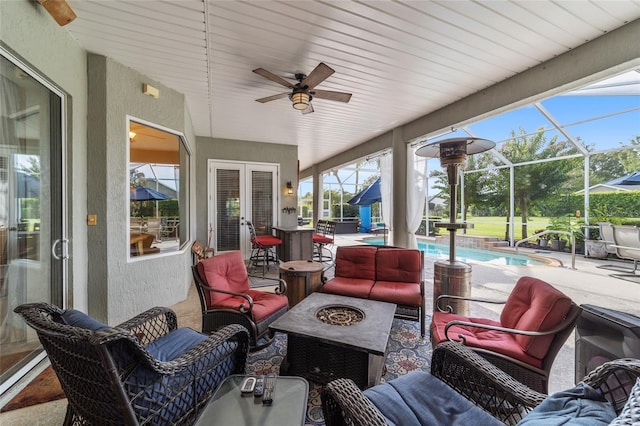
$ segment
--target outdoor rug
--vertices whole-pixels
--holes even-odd
[[[385,361],[386,372],[381,379],[382,382],[387,382],[397,377],[404,375],[413,370],[420,370],[429,371],[432,351],[428,335],[423,338],[420,335],[419,323],[413,321],[394,319],[391,332],[387,357]],[[262,350],[248,355],[246,373],[252,375],[260,375],[272,373],[279,373],[280,366],[286,354],[287,338],[285,334],[278,333],[270,346]],[[310,388],[305,426],[324,426],[321,404],[321,386],[309,381]],[[430,323],[430,318],[426,318],[426,322]]]

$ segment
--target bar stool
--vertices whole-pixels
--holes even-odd
[[[271,235],[257,235],[254,225],[251,221],[246,221],[247,225],[249,228],[252,246],[252,252],[249,260],[249,264],[255,266],[262,266],[262,276],[264,277],[271,263],[278,264],[279,260],[277,256],[276,247],[282,244],[282,240]]]

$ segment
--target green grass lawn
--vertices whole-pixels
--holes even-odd
[[[468,217],[467,222],[475,226],[471,229],[467,229],[465,234],[472,235],[480,235],[484,236],[497,237],[501,239],[505,239],[506,227],[506,217]],[[529,219],[527,228],[528,236],[530,236],[538,230],[546,228],[550,221],[549,217],[535,217]],[[515,240],[522,240],[522,223],[520,217],[515,217]],[[440,229],[440,235],[448,231]],[[458,231],[462,234],[464,232]]]

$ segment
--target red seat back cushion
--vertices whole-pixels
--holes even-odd
[[[376,253],[376,280],[381,281],[401,282],[410,283],[419,283],[421,280],[421,251],[413,249],[389,248],[379,248]]]
[[[208,286],[217,289],[237,292],[246,294],[250,287],[242,253],[239,250],[227,253],[219,254],[204,260],[198,264],[198,269],[201,277],[205,279]],[[222,293],[205,291],[206,306],[210,308],[232,296]]]
[[[501,313],[500,321],[505,327],[531,331],[545,331],[557,327],[563,320],[571,308],[571,299],[549,284],[541,280],[530,277],[523,277],[518,280]],[[555,335],[536,337],[516,335],[515,339],[525,352],[542,360],[546,354]]]
[[[378,249],[373,246],[362,245],[362,246],[339,246],[336,253],[335,268],[335,277],[356,278],[371,280],[375,280],[375,254]]]

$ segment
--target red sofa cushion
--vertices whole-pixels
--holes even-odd
[[[324,284],[321,292],[353,297],[368,299],[375,281],[371,280],[355,278],[336,277],[331,279]]]
[[[242,253],[239,250],[226,253],[222,253],[204,260],[198,264],[198,269],[201,277],[205,277],[208,286],[217,289],[245,293],[249,291],[250,286]],[[222,293],[208,291],[204,291],[206,303],[209,308],[220,305],[224,300],[233,296]]]
[[[419,250],[399,248],[379,248],[375,254],[376,272],[375,280],[379,281],[402,282],[409,283],[420,283],[422,276],[421,252]]]
[[[355,278],[372,281],[376,279],[375,272],[375,257],[377,249],[375,246],[362,245],[358,246],[341,246],[336,249],[335,272],[335,277],[351,278]]]
[[[536,367],[541,368],[542,364],[541,360],[525,352],[515,339],[512,334],[496,331],[473,327],[452,326],[449,330],[449,336],[452,340],[459,341],[463,340],[458,337],[461,334],[465,336],[466,346],[481,348],[503,354],[519,360]],[[445,327],[450,321],[459,320],[488,325],[501,326],[499,322],[483,318],[469,318],[454,314],[439,312],[434,312],[430,328],[434,347],[439,343],[447,340],[445,333]]]
[[[530,277],[523,277],[518,280],[501,313],[500,320],[504,327],[533,331],[544,331],[554,328],[560,324],[571,308],[571,299],[549,284],[541,280]],[[542,359],[546,354],[555,335],[536,337],[516,335],[515,339],[524,351],[533,356]]]
[[[423,300],[419,284],[414,282],[377,281],[376,281],[371,290],[369,295],[369,299],[388,302],[402,305],[418,307],[423,305],[422,299]]]

